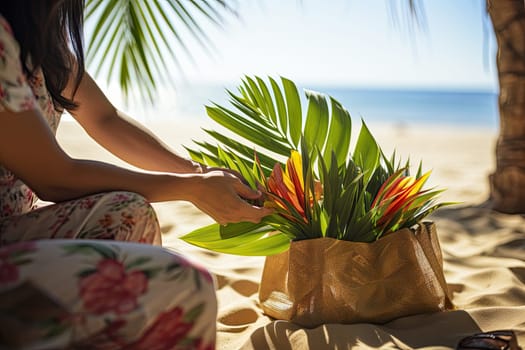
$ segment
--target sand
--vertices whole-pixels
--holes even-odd
[[[189,245],[176,238],[194,229],[210,223],[211,219],[197,210],[190,203],[176,202],[154,204],[162,227],[164,246],[179,251],[212,271],[216,275],[219,305],[218,326],[218,349],[369,349],[454,348],[459,339],[476,332],[500,329],[512,329],[516,331],[521,345],[525,345],[525,224],[523,216],[495,213],[482,205],[489,192],[487,177],[494,167],[494,148],[497,130],[473,129],[462,127],[371,125],[371,130],[386,151],[396,150],[404,158],[409,155],[415,165],[422,159],[425,169],[433,169],[429,184],[448,189],[441,197],[443,201],[456,201],[462,204],[440,210],[430,218],[436,223],[444,257],[444,270],[457,310],[402,318],[382,325],[364,324],[343,325],[329,324],[312,329],[304,329],[289,322],[270,320],[258,306],[257,292],[264,261],[263,257],[242,257],[209,252]],[[125,165],[96,145],[72,122],[63,122],[59,129],[58,138],[65,150],[73,156],[107,161]],[[175,121],[152,124],[147,126],[180,153],[184,151],[180,144],[190,145],[192,138],[202,140],[204,136],[198,125]]]

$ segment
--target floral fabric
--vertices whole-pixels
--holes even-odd
[[[55,238],[68,238],[99,239],[147,243],[157,245],[161,245],[161,235],[159,225],[153,208],[143,197],[135,193],[127,192],[110,192],[93,195],[78,199],[41,207],[23,215],[13,215],[8,217],[0,218],[0,246],[21,241]]]
[[[211,275],[178,255],[158,246],[161,242],[160,228],[152,206],[142,197],[134,193],[124,192],[100,193],[65,202],[38,207],[38,198],[34,192],[11,172],[0,164],[0,349],[126,349],[131,350],[214,349],[215,341],[217,305]],[[61,113],[54,109],[41,69],[37,71],[35,77],[28,79],[22,69],[19,47],[8,24],[0,14],[0,111],[20,112],[35,109],[45,118],[52,132],[56,132]]]
[[[22,242],[0,247],[0,328],[10,332],[0,332],[2,344],[6,349],[29,349],[38,344],[38,349],[117,349],[140,350],[191,349],[214,349],[216,304],[211,276],[193,265],[182,257],[159,247],[142,244],[93,240],[66,240],[59,239]]]
[[[12,111],[17,112],[35,108],[36,102],[31,89],[23,72],[22,67],[22,63],[20,60],[20,48],[13,35],[13,31],[5,19],[1,16],[0,21],[0,96],[3,107],[0,110],[6,108]]]
[[[61,112],[55,110],[50,96],[45,85],[45,80],[41,69],[36,70],[34,77],[27,79],[23,71],[20,59],[20,48],[13,35],[12,29],[5,19],[0,14],[0,111],[8,110],[18,112],[34,109],[39,109],[54,134],[56,132],[61,116]],[[0,164],[0,217],[5,216],[23,214],[33,209],[38,199],[31,189],[20,180],[16,178],[14,174]]]

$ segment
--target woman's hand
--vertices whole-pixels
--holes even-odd
[[[224,224],[243,221],[258,223],[263,217],[272,213],[271,209],[256,206],[249,204],[246,200],[258,200],[262,195],[260,191],[253,190],[241,181],[241,178],[225,169],[210,170],[198,177],[199,179],[193,191],[190,201],[202,211],[209,215],[220,224]]]

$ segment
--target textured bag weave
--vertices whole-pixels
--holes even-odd
[[[360,322],[383,323],[399,317],[422,313],[442,311],[453,308],[444,276],[441,251],[434,223],[426,222],[418,225],[416,230],[404,229],[387,235],[372,243],[351,242],[327,238],[304,240],[292,242],[288,251],[266,258],[259,293],[260,303],[265,313],[273,318],[291,321],[306,327],[313,327],[327,323],[356,323]]]

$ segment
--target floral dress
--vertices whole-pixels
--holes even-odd
[[[143,197],[135,193],[120,191],[96,194],[74,200],[39,207],[37,195],[11,172],[0,164],[0,348],[17,349],[140,349],[146,350],[191,349],[215,349],[216,298],[211,275],[186,259],[161,247],[160,228],[153,208]],[[23,73],[19,46],[8,23],[0,15],[0,112],[12,111],[11,117],[17,118],[16,112],[35,110],[45,118],[52,132],[56,132],[61,113],[55,110],[41,70],[30,80]]]

